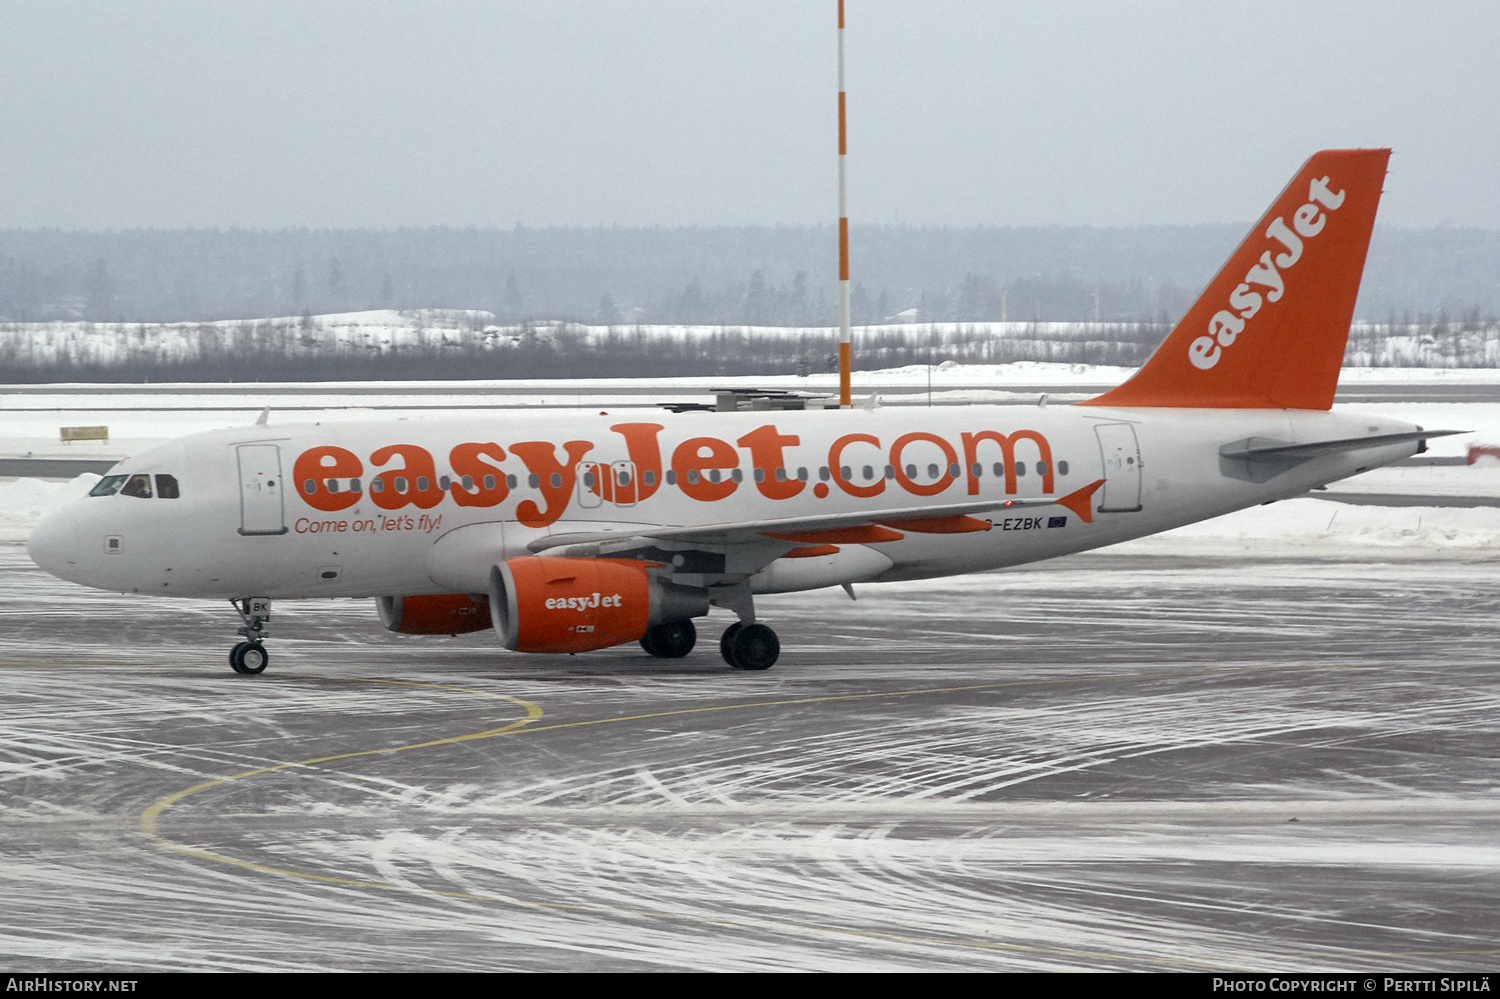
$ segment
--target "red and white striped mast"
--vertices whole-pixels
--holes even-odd
[[[839,278],[840,338],[839,344],[840,408],[852,408],[851,385],[852,349],[850,319],[849,253],[845,166],[847,151],[846,126],[846,98],[844,76],[844,0],[837,0],[838,16],[838,134]]]

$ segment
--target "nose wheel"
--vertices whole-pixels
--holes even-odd
[[[235,645],[229,655],[229,661],[232,668],[236,673],[244,675],[257,675],[265,670],[269,661],[269,656],[263,645],[258,642],[242,642]]]
[[[237,629],[237,633],[246,639],[234,645],[229,654],[229,664],[235,673],[243,675],[256,675],[264,672],[269,662],[269,656],[262,642],[269,634],[267,626],[271,612],[271,602],[269,598],[251,597],[229,601],[244,622],[243,626]]]

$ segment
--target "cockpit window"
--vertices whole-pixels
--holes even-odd
[[[128,480],[120,490],[120,495],[141,498],[151,498],[152,494],[151,484],[149,475],[142,473],[130,476]]]
[[[160,473],[155,475],[157,494],[161,499],[175,499],[180,497],[179,485],[174,475]]]
[[[109,475],[100,480],[90,492],[88,496],[109,496],[116,493],[128,477],[124,475]]]

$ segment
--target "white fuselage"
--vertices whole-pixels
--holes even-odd
[[[184,437],[124,460],[111,475],[173,476],[179,496],[97,495],[74,501],[45,518],[28,545],[37,564],[63,578],[107,590],[187,597],[339,597],[484,592],[494,563],[530,553],[527,545],[553,534],[591,535],[649,527],[730,524],[847,513],[911,511],[981,500],[1025,500],[1026,505],[979,514],[992,529],[965,533],[902,533],[898,540],[837,545],[824,557],[772,558],[749,579],[753,592],[779,592],[852,582],[912,579],[1011,566],[1120,542],[1280,498],[1409,456],[1420,446],[1406,442],[1321,455],[1257,481],[1219,453],[1222,446],[1251,438],[1301,443],[1410,432],[1414,427],[1386,419],[1303,410],[975,406],[808,412],[570,415],[553,412],[481,417],[244,427]],[[1063,497],[1099,480],[1104,483],[1087,498],[1091,517],[1036,501]]]

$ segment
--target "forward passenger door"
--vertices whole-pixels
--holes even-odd
[[[284,520],[283,484],[278,446],[274,444],[245,444],[237,447],[240,489],[241,523],[238,532],[242,535],[281,535],[287,532]]]

